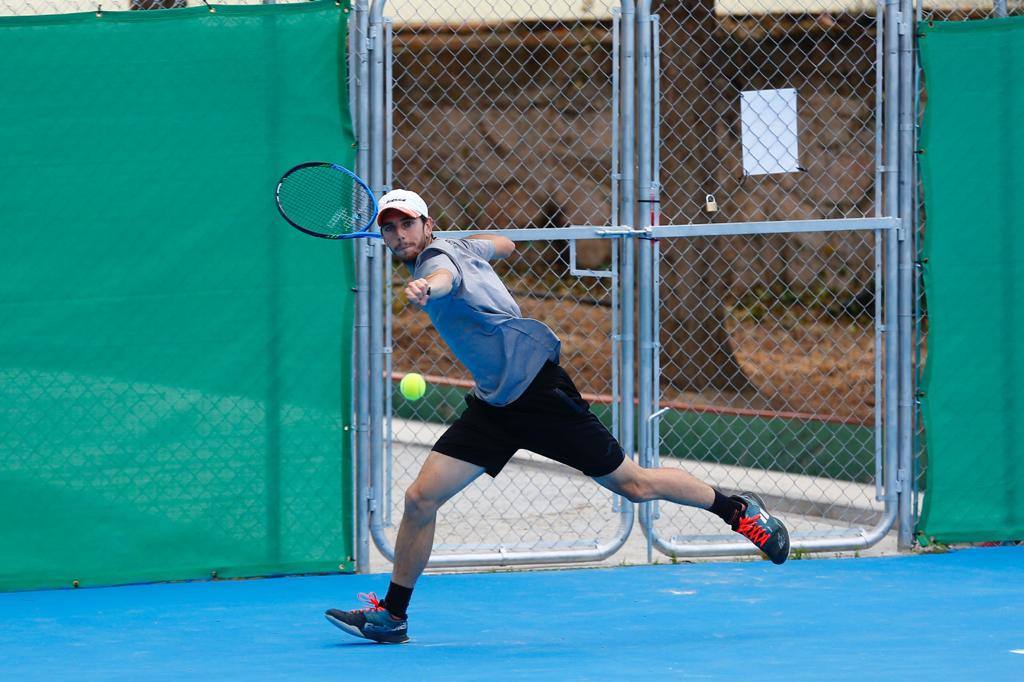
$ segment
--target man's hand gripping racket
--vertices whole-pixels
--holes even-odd
[[[416,305],[421,308],[425,306],[429,299],[431,292],[431,286],[428,280],[421,278],[409,282],[404,291],[407,301]]]

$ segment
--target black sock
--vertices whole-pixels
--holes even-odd
[[[401,618],[407,618],[407,609],[412,595],[413,589],[391,582],[386,596],[384,600],[384,606],[392,615]]]
[[[733,498],[728,497],[724,495],[717,489],[713,489],[715,496],[714,500],[709,510],[710,511],[721,518],[734,529],[738,522],[739,516],[742,512],[743,506],[741,502]]]

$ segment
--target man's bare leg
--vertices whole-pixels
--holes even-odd
[[[374,595],[367,597],[371,608],[348,611],[330,609],[324,614],[331,623],[352,635],[384,643],[399,643],[408,641],[406,611],[414,584],[428,563],[433,543],[437,511],[444,503],[467,486],[484,472],[483,468],[431,451],[416,479],[405,493],[405,507],[395,546],[395,559],[391,583],[384,601],[378,601]]]
[[[416,479],[406,492],[404,511],[395,545],[395,559],[392,575],[392,582],[411,589],[427,565],[433,544],[437,511],[443,504],[486,471],[481,467],[432,451],[428,456]]]
[[[595,478],[598,483],[636,503],[654,500],[666,500],[679,504],[708,510],[721,518],[734,530],[748,539],[778,565],[785,562],[788,556],[790,544],[788,531],[781,520],[768,514],[760,497],[750,492],[728,497],[686,472],[676,468],[644,468],[627,458],[609,475]]]
[[[616,470],[609,474],[595,479],[602,486],[635,502],[642,502],[661,499],[687,506],[709,509],[715,500],[715,492],[713,488],[685,471],[673,468],[643,468],[627,457]]]

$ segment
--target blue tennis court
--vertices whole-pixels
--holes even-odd
[[[411,612],[409,645],[387,646],[354,639],[328,625],[320,613],[328,606],[351,607],[356,593],[385,588],[386,575],[321,576],[260,580],[142,585],[125,587],[0,594],[0,665],[5,679],[55,679],[72,674],[78,679],[356,679],[363,674],[401,679],[632,679],[682,677],[721,679],[743,675],[767,679],[1024,679],[1024,548],[985,548],[939,554],[852,560],[797,560],[778,568],[766,562],[685,564],[619,568],[425,576],[417,588]]]

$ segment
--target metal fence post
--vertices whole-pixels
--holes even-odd
[[[903,226],[899,231],[900,237],[898,256],[899,281],[898,285],[899,333],[899,450],[898,476],[899,486],[898,546],[903,550],[913,546],[913,423],[914,397],[913,374],[913,324],[914,310],[913,293],[914,261],[912,230],[914,223],[914,156],[915,124],[914,56],[913,0],[902,0],[898,27],[899,39],[899,190],[899,215]]]
[[[651,432],[650,416],[656,410],[653,368],[653,355],[656,351],[653,335],[652,322],[654,302],[652,263],[652,241],[641,237],[637,242],[639,303],[638,318],[638,368],[637,439],[640,465],[646,467],[653,466],[651,447],[657,447],[656,438]],[[650,213],[657,199],[651,176],[652,152],[652,49],[650,11],[650,0],[640,0],[636,9],[635,31],[637,39],[637,74],[636,91],[637,113],[637,155],[638,229],[651,227]],[[647,559],[652,560],[652,515],[655,502],[641,503],[639,518],[647,540]]]
[[[387,496],[384,491],[383,459],[384,443],[384,390],[390,390],[390,379],[384,376],[384,357],[387,352],[384,342],[383,313],[383,261],[386,256],[380,239],[366,239],[365,249],[370,260],[369,322],[370,326],[369,369],[370,379],[370,438],[371,486],[369,515],[370,535],[376,535],[383,525],[382,505]],[[384,41],[382,16],[385,0],[372,0],[369,21],[370,100],[369,121],[370,152],[368,182],[378,198],[385,193],[385,163],[384,156],[387,145],[385,141],[385,71],[384,56],[387,51]]]
[[[885,331],[885,410],[886,506],[898,505],[901,488],[899,477],[899,378],[900,374],[899,347],[899,288],[898,283],[899,239],[898,230],[886,233],[884,266],[885,270],[884,299]],[[884,200],[886,216],[898,216],[900,207],[899,198],[899,96],[900,89],[899,52],[900,0],[886,0],[884,44],[885,59],[884,136]]]
[[[621,148],[619,210],[620,221],[625,228],[635,226],[634,178],[635,158],[635,77],[636,73],[635,46],[635,8],[633,0],[622,0],[621,5],[622,18],[621,73],[620,103],[621,107]],[[635,322],[634,318],[635,272],[635,245],[633,239],[624,239],[622,245],[621,274],[622,294],[621,298],[622,372],[620,387],[622,404],[621,445],[627,456],[632,457],[636,451],[634,438],[636,422],[634,409],[635,399]]]
[[[361,573],[369,571],[370,533],[369,535],[371,476],[371,456],[369,403],[371,378],[369,374],[370,334],[369,323],[369,265],[365,249],[361,243],[355,247],[357,281],[356,348],[353,376],[356,384],[356,496],[356,571]],[[368,0],[357,0],[355,7],[354,36],[357,70],[355,85],[357,93],[356,104],[357,173],[364,174],[369,172],[369,57],[367,49],[368,33]]]

